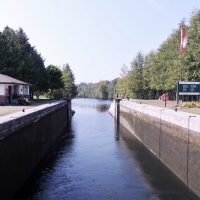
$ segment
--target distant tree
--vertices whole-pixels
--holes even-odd
[[[78,98],[103,98],[108,99],[106,98],[113,99],[115,94],[117,90],[117,79],[115,79],[111,81],[101,81],[97,83],[83,83],[83,82],[77,85],[77,93]]]
[[[99,85],[98,90],[99,98],[103,99],[107,99],[108,97],[107,86],[107,82],[105,81],[106,82],[101,82]]]
[[[121,70],[120,77],[117,82],[117,89],[118,93],[122,95],[122,97],[127,98],[125,97],[129,96],[128,80],[128,76],[129,70],[127,66],[125,65],[124,64],[122,68],[121,66]]]
[[[110,80],[108,86],[107,84],[108,97],[109,99],[113,99],[116,93],[117,89],[118,78],[115,79],[111,81]]]

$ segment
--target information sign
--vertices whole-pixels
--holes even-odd
[[[178,94],[181,95],[200,95],[200,82],[178,82]]]

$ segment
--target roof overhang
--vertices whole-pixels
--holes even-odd
[[[32,84],[24,82],[19,80],[3,74],[0,74],[0,84],[12,84],[19,85],[23,85],[34,86]]]

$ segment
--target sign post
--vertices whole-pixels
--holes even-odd
[[[177,82],[177,87],[176,100],[177,105],[179,101],[179,82]]]

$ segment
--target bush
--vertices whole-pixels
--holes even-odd
[[[192,108],[197,107],[195,108],[200,108],[200,102],[185,102],[180,105],[181,107]]]

